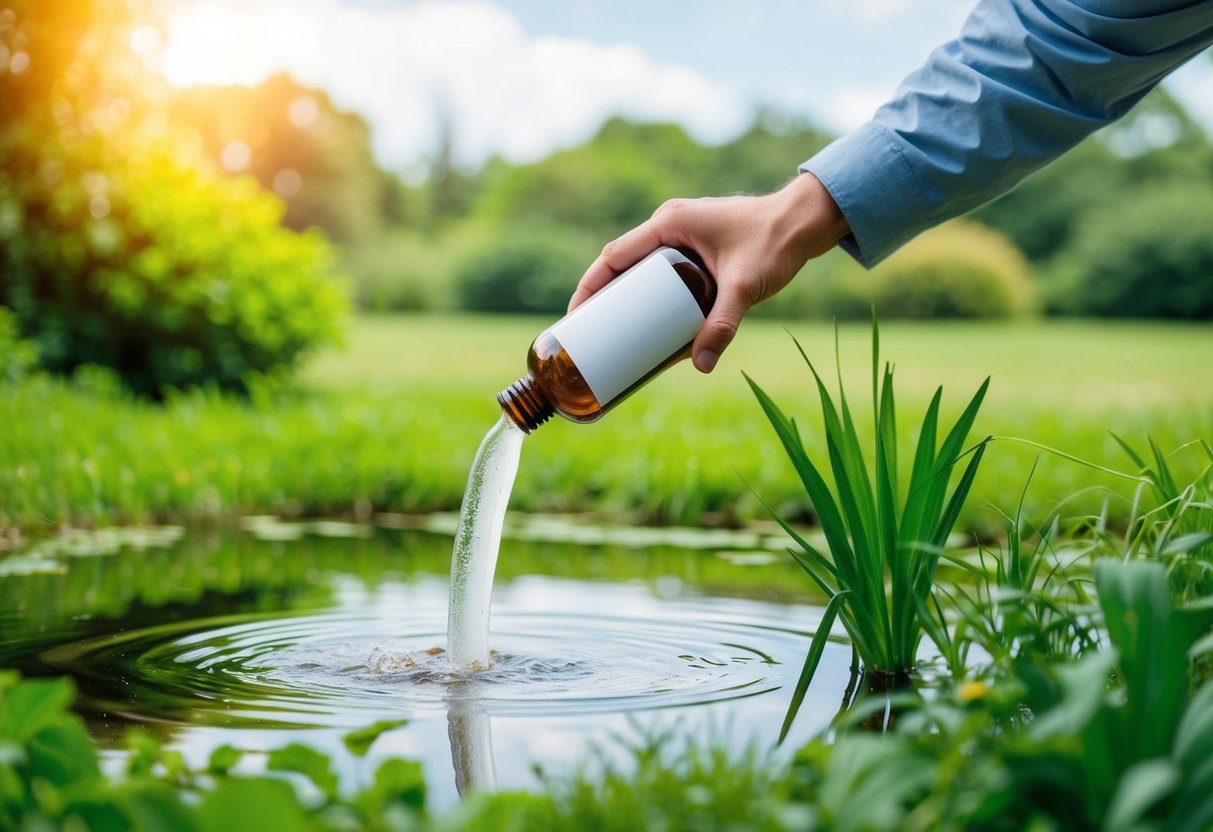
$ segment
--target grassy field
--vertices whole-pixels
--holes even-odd
[[[0,526],[30,529],[62,523],[105,523],[166,518],[193,519],[247,512],[367,514],[374,510],[415,511],[456,508],[474,449],[499,412],[493,396],[523,373],[529,342],[547,320],[458,316],[393,316],[357,318],[343,352],[319,356],[306,366],[295,389],[255,395],[250,403],[201,392],[182,396],[162,406],[133,401],[116,390],[37,379],[0,389]],[[681,364],[639,392],[596,425],[580,426],[556,420],[527,440],[512,506],[519,509],[592,513],[645,522],[721,523],[759,518],[764,512],[749,487],[790,513],[804,511],[804,497],[740,371],[748,373],[800,422],[809,442],[821,433],[809,374],[782,325],[749,321],[710,378]],[[1110,429],[1140,444],[1149,433],[1166,449],[1213,432],[1213,326],[1145,323],[1036,322],[1015,324],[883,325],[882,356],[896,365],[899,412],[911,429],[937,384],[944,385],[944,414],[953,417],[987,374],[993,383],[973,435],[1021,436],[1118,469],[1131,467],[1109,435]],[[1096,510],[1106,501],[1112,515],[1124,516],[1134,485],[1048,455],[1042,456],[1027,502],[1037,516],[1087,488],[1067,504],[1067,513]],[[1005,441],[990,447],[961,525],[986,529],[999,523],[995,508],[1013,511],[1038,451]],[[840,333],[842,371],[858,415],[865,412],[870,389],[870,331],[866,325],[845,325]],[[787,327],[832,378],[834,329],[828,324],[794,323]]]

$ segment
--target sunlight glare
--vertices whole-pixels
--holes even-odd
[[[259,82],[277,69],[274,51],[262,38],[267,29],[287,37],[294,27],[283,9],[263,6],[252,7],[214,1],[184,5],[171,13],[167,26],[167,44],[163,53],[161,71],[170,84],[180,88],[201,84],[250,84]]]

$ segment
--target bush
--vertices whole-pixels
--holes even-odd
[[[809,262],[799,276],[780,293],[754,308],[760,317],[869,319],[874,305],[882,319],[965,318],[1009,318],[1034,309],[1035,287],[1028,264],[1018,249],[1001,234],[974,222],[959,220],[925,233],[868,273],[839,249]]]
[[[487,243],[474,250],[456,267],[454,277],[460,306],[466,310],[492,312],[562,314],[579,278],[597,254],[597,247],[584,236],[568,229],[553,225],[507,226]]]
[[[467,251],[485,249],[488,238],[497,238],[497,232],[489,231],[482,223],[461,222],[435,233],[424,234],[402,229],[396,229],[364,244],[344,247],[341,261],[353,280],[355,302],[360,310],[380,312],[397,311],[412,312],[454,308],[458,301],[453,283],[455,270],[467,259]]]
[[[988,318],[1009,318],[1025,313],[1033,307],[1034,287],[1029,266],[1020,251],[1003,235],[971,221],[960,220],[928,232],[910,243],[872,271],[867,287],[855,287],[868,297],[882,319]],[[849,307],[839,312],[853,311]]]
[[[168,150],[115,146],[114,142],[82,138],[60,139],[17,129],[4,137],[0,152],[0,300],[18,316],[22,333],[35,342],[44,367],[66,374],[87,363],[114,368],[134,391],[158,395],[164,387],[209,383],[240,389],[249,373],[287,369],[309,348],[336,340],[345,302],[333,279],[333,255],[325,239],[316,233],[297,234],[280,227],[283,204],[249,179],[220,179],[190,167]]]
[[[1207,320],[1213,317],[1213,193],[1207,187],[1194,185],[1186,187],[1142,188],[1131,198],[1092,212],[1080,221],[1073,242],[1054,265],[1058,276],[1049,289],[1054,310],[1075,314],[1122,317],[1147,317]]]

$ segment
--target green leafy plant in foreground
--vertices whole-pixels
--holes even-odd
[[[1161,564],[1102,558],[1093,570],[1108,647],[1063,663],[1021,663],[991,683],[975,682],[901,716],[894,732],[883,736],[847,732],[831,745],[820,737],[799,753],[793,770],[803,796],[813,799],[822,827],[834,829],[897,830],[924,829],[1208,830],[1213,823],[1213,683],[1196,684],[1191,661],[1212,646],[1207,634],[1213,615],[1209,601],[1177,605],[1168,590],[1165,571]]]
[[[977,444],[950,496],[948,489],[954,468],[966,454],[965,443],[989,384],[988,377],[937,446],[942,387],[937,389],[923,418],[909,478],[905,485],[900,481],[892,365],[879,366],[879,327],[872,321],[872,400],[875,428],[873,466],[869,468],[839,374],[839,402],[836,406],[823,380],[797,340],[793,340],[814,377],[824,418],[825,439],[833,482],[832,490],[821,467],[810,458],[798,427],[747,374],[747,380],[781,442],[811,500],[828,545],[828,557],[772,511],[774,517],[801,548],[788,550],[829,600],[783,723],[780,740],[786,735],[813,676],[835,617],[840,618],[866,671],[876,677],[900,677],[912,670],[924,631],[938,640],[945,623],[933,590],[936,567],[977,472],[988,438]]]
[[[125,768],[121,776],[102,771],[98,753],[79,716],[69,710],[76,692],[69,678],[23,680],[11,672],[0,673],[0,829],[179,830],[183,832],[226,832],[233,829],[316,830],[393,830],[426,828],[426,786],[420,762],[392,757],[379,764],[370,783],[351,795],[340,792],[330,757],[305,745],[292,744],[270,751],[264,762],[267,772],[297,776],[308,782],[318,795],[304,800],[282,776],[242,774],[234,770],[247,754],[228,745],[215,749],[204,768],[191,768],[180,752],[163,748],[154,738],[136,729],[128,732]],[[350,753],[363,756],[378,736],[403,724],[398,721],[379,723],[345,737]]]

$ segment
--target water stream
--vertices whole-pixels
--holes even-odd
[[[488,669],[491,660],[489,643],[491,595],[504,518],[519,464],[521,449],[525,434],[504,413],[482,441],[470,470],[452,554],[448,612],[447,653],[449,661],[458,667],[479,670]]]

